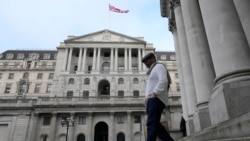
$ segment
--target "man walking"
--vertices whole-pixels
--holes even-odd
[[[164,127],[160,122],[161,115],[167,104],[168,100],[168,94],[169,86],[171,82],[171,78],[170,77],[167,69],[164,65],[157,62],[154,54],[153,53],[149,53],[142,58],[142,61],[146,66],[149,69],[147,73],[148,77],[146,84],[145,95],[145,101],[147,117],[147,140],[145,141],[156,141],[157,136],[163,141],[174,141]]]

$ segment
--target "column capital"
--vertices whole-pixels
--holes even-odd
[[[169,20],[169,31],[173,32],[172,33],[176,31],[177,31],[176,22],[175,20]]]
[[[170,9],[174,10],[176,7],[181,6],[180,0],[171,0],[170,3]]]

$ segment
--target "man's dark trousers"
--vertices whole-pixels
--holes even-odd
[[[161,101],[156,97],[148,99],[147,108],[146,110],[148,119],[147,120],[147,140],[145,141],[156,141],[156,137],[158,136],[162,141],[174,141],[170,136],[169,134],[160,122],[161,114],[163,111],[165,107],[164,103]]]

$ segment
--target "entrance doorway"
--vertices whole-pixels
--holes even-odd
[[[104,122],[100,122],[96,124],[95,128],[95,132],[94,141],[108,141],[108,125]]]

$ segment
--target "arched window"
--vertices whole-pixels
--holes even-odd
[[[138,78],[134,78],[133,80],[133,84],[138,84],[139,82]]]
[[[125,141],[125,135],[122,133],[118,133],[117,137],[117,141]]]
[[[86,85],[90,84],[90,80],[91,79],[88,78],[84,79],[84,84],[88,84]]]
[[[123,78],[119,78],[118,80],[118,84],[124,84],[124,79]]]
[[[70,78],[68,83],[72,85],[73,83],[74,85],[74,79],[72,78]]]

